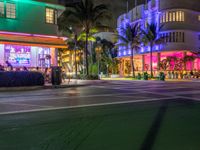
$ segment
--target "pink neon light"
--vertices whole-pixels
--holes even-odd
[[[160,54],[160,59],[161,61],[165,59],[170,56],[173,56],[177,58],[182,59],[184,57],[184,53],[183,51],[179,52],[175,51],[170,51],[172,52],[164,52]],[[194,62],[194,64],[192,61],[188,61],[186,64],[186,70],[190,71],[191,70],[200,70],[200,58],[196,58]],[[153,70],[157,70],[157,62],[158,62],[157,58],[157,54],[155,53],[154,52],[152,59]],[[145,57],[145,61],[144,61],[146,66],[145,70],[149,70],[150,68],[150,54],[147,54]],[[174,63],[173,59],[170,63],[170,67],[169,70],[174,70],[175,61]],[[189,56],[193,55],[195,56],[193,53],[189,52],[187,52],[187,56]],[[184,68],[184,66],[182,66],[182,71]]]
[[[68,39],[66,38],[68,37],[63,37],[53,36],[47,35],[33,34],[24,33],[14,32],[0,31],[0,34],[6,34],[15,35],[28,36],[42,37],[46,38],[44,37],[49,38],[62,38],[64,40]]]

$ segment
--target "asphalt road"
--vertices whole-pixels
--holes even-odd
[[[16,92],[0,92],[0,149],[3,150],[134,150],[190,150],[199,150],[200,145],[199,141],[200,137],[200,103],[198,102],[200,99],[200,84],[197,82],[170,82],[148,81],[106,81],[89,86],[83,86],[75,88],[68,88],[37,90]]]
[[[56,89],[49,89],[28,91],[8,92],[0,92],[0,113],[1,115],[13,113],[20,113],[25,112],[54,110],[71,108],[95,106],[110,105],[127,103],[131,103],[151,101],[170,100],[191,100],[200,101],[200,82],[170,82],[148,81],[106,81],[108,82],[99,83],[95,85],[86,86],[82,87],[66,88]]]

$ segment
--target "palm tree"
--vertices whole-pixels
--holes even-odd
[[[139,36],[139,29],[138,31],[139,27],[138,24],[136,24],[133,26],[129,23],[127,23],[125,27],[121,27],[119,30],[119,32],[118,39],[120,41],[116,44],[119,46],[126,46],[128,49],[130,46],[131,50],[131,54],[130,59],[132,71],[132,77],[135,78],[135,74],[134,61],[134,54],[137,53],[138,50],[140,45]]]
[[[184,67],[186,70],[186,66],[187,62],[194,62],[197,57],[193,55],[186,55],[185,57],[184,55],[183,61],[182,59],[184,66]]]
[[[80,2],[75,5],[67,6],[66,5],[66,9],[61,16],[62,17],[64,18],[65,22],[69,24],[70,23],[76,27],[77,28],[82,28],[80,29],[84,30],[86,39],[85,44],[85,58],[86,72],[87,76],[89,74],[88,67],[88,38],[90,33],[90,29],[96,27],[103,26],[102,21],[104,20],[102,19],[108,18],[109,15],[107,6],[103,4],[95,5],[93,1],[91,0],[81,0]]]
[[[71,34],[67,40],[67,45],[69,50],[73,51],[74,56],[75,60],[74,58],[75,73],[75,77],[77,77],[78,72],[78,68],[77,55],[81,53],[81,50],[85,49],[84,48],[84,42],[81,40],[79,40],[80,35],[75,34]],[[80,55],[79,58],[81,57]],[[78,54],[77,52],[78,50]]]
[[[80,32],[80,28],[73,28],[67,24],[64,14],[63,16],[62,14],[58,20],[58,30],[62,32],[62,34],[66,35],[68,37],[67,42],[67,43],[69,47],[69,48],[74,50],[75,58],[75,77],[77,77],[77,62],[76,58],[77,54],[77,50],[78,38],[78,34],[80,34],[81,30]],[[73,49],[72,47],[73,45]]]
[[[102,55],[101,60],[102,69],[103,68],[105,68],[108,76],[109,74],[109,68],[113,69],[112,70],[112,74],[114,73],[115,75],[118,71],[118,65],[120,62],[117,58],[117,52],[118,52],[116,47],[115,47],[114,43],[111,42],[105,39],[101,39],[99,38],[100,43],[101,43],[102,48],[101,57]]]
[[[164,39],[167,37],[161,37],[159,36],[159,32],[162,27],[162,25],[157,31],[157,25],[153,23],[149,24],[147,22],[147,28],[145,29],[141,29],[142,39],[142,40],[144,43],[145,44],[150,46],[150,71],[151,77],[153,77],[153,73],[152,60],[153,47],[158,44],[160,44],[164,43]]]

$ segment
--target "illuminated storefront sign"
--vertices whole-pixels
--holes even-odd
[[[51,60],[55,60],[56,59],[56,55],[54,53],[55,49],[53,48],[45,47],[27,46],[20,45],[6,44],[0,44],[0,64],[7,66],[7,61],[14,67],[15,67],[19,68],[24,66],[29,67],[43,67],[43,68],[52,66],[51,65]]]
[[[47,48],[42,47],[38,48],[38,66],[41,67],[50,67],[50,58],[51,60],[50,55],[50,49],[48,48]]]
[[[31,47],[29,46],[12,45],[6,45],[4,46],[5,54],[5,59],[14,66],[30,66],[31,52]]]

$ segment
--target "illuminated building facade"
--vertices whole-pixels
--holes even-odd
[[[57,18],[65,8],[58,4],[42,0],[0,0],[0,64],[6,66],[6,61],[12,64],[13,67],[21,67],[25,66],[30,68],[35,67],[43,67],[57,66],[57,49],[66,47],[63,37],[59,37],[57,33]]]
[[[75,75],[76,70],[75,65],[75,56],[76,58],[77,68],[77,72],[79,73],[81,73],[79,72],[83,70],[83,52],[80,50],[76,50],[76,54],[75,55],[75,50],[66,49],[62,49],[62,51],[60,51],[58,59],[59,66],[63,66],[62,67],[65,71],[66,69],[67,75],[71,76]]]
[[[152,56],[153,64],[152,62],[154,74],[155,76],[159,71],[163,70],[160,66],[161,63],[169,57],[177,58],[178,60],[182,60],[187,56],[194,56],[195,60],[188,61],[181,65],[183,66],[176,69],[175,64],[176,62],[172,60],[169,66],[164,71],[192,71],[200,70],[200,59],[198,58],[198,54],[200,51],[200,5],[199,0],[194,0],[190,1],[186,0],[150,0],[145,4],[139,5],[131,10],[127,13],[119,16],[118,21],[118,28],[125,25],[127,22],[133,25],[137,23],[144,29],[145,29],[147,23],[154,23],[158,29],[162,26],[161,30],[159,32],[159,37],[166,37],[164,44],[154,45],[153,50],[153,58]],[[141,45],[140,51],[134,54],[134,58],[135,68],[136,72],[150,71],[150,47]],[[122,76],[130,74],[130,60],[131,50],[123,45],[119,47],[118,57],[121,61],[120,70]]]

